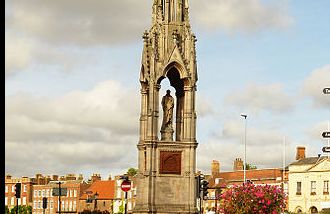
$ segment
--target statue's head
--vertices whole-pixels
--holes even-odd
[[[170,95],[170,92],[172,91],[168,90],[166,91],[167,95]]]

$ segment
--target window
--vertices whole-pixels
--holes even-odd
[[[34,190],[34,197],[37,197],[37,190]]]
[[[15,198],[13,196],[11,199],[11,204],[9,205],[15,205]]]
[[[26,205],[26,197],[23,197],[22,204],[22,205]]]
[[[316,181],[311,181],[311,195],[316,195]]]
[[[325,181],[324,180],[323,190],[323,194],[329,194],[329,180]]]
[[[33,206],[34,209],[38,208],[37,207],[37,201],[34,201]]]
[[[77,190],[74,190],[74,197],[77,197]]]
[[[50,190],[48,188],[46,192],[46,197],[49,197]]]
[[[27,192],[27,185],[23,185],[23,192]]]
[[[5,192],[8,193],[8,186],[6,184],[5,188]]]
[[[15,185],[13,185],[12,188],[11,187],[13,194],[15,191]]]
[[[301,182],[297,182],[296,196],[297,195],[301,195]]]
[[[38,196],[41,197],[41,190],[38,191]]]
[[[42,197],[45,197],[45,190],[42,190]]]
[[[8,197],[5,197],[5,206],[9,205],[8,204]]]
[[[53,200],[51,200],[50,203],[50,209],[53,209]]]

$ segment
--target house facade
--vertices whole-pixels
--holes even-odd
[[[323,210],[330,209],[330,197],[329,193],[330,171],[330,159],[327,157],[309,157],[307,158],[303,158],[289,165],[289,211],[297,213],[317,213]]]

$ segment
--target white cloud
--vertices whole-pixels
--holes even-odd
[[[311,139],[312,142],[318,142],[316,141],[326,142],[326,140],[322,137],[322,133],[326,131],[328,131],[328,124],[330,121],[330,116],[329,114],[329,118],[325,118],[325,119],[329,119],[329,121],[325,120],[317,123],[308,127],[305,132],[306,132],[307,136]]]
[[[303,88],[302,90],[303,94],[308,96],[312,98],[314,105],[318,107],[330,108],[330,95],[327,95],[323,94],[323,89],[326,88],[330,88],[330,65],[325,65],[325,66],[314,70],[311,73],[305,80],[303,84]]]
[[[209,98],[206,96],[201,95],[196,98],[196,112],[198,112],[198,116],[203,117],[204,117],[216,114],[215,113],[215,110],[213,106],[214,106]]]
[[[6,143],[5,154],[6,163],[5,164],[6,172],[15,176],[32,176],[37,173],[48,174],[58,174],[63,175],[69,173],[74,173],[78,174],[91,171],[103,171],[107,174],[115,172],[115,169],[127,169],[130,167],[136,167],[137,152],[136,151],[136,138],[122,140],[118,137],[116,144],[105,142],[77,142],[74,144],[68,144],[57,141],[47,143],[43,142],[24,142],[24,143],[12,141]],[[87,178],[91,174],[88,174],[84,177]]]
[[[93,166],[95,169],[111,167],[124,168],[131,164],[135,168],[136,146],[138,139],[138,126],[139,98],[132,91],[113,81],[107,81],[99,84],[89,91],[75,91],[59,97],[52,98],[36,97],[25,94],[10,96],[6,97],[5,111],[6,161],[6,168],[10,174],[14,170],[21,175],[30,170],[22,168],[19,164],[23,162],[35,171],[46,169],[50,171],[64,173],[71,169],[79,169],[83,170]],[[127,160],[123,161],[123,157],[128,155]]]
[[[15,30],[33,38],[53,44],[65,45],[72,44],[81,46],[100,45],[110,45],[114,43],[122,43],[133,39],[140,38],[145,27],[149,27],[151,10],[151,1],[146,1],[124,0],[118,1],[100,0],[96,1],[86,0],[72,0],[68,1],[64,0],[49,1],[37,0],[23,1],[25,0],[13,0],[7,2],[6,6],[11,12],[6,15],[6,27]]]
[[[37,41],[28,37],[21,36],[18,32],[10,31],[6,31],[5,46],[5,72],[6,78],[13,75],[18,72],[25,71],[30,69],[35,71],[37,70],[41,71],[48,70],[43,66],[54,67],[58,70],[63,71],[71,71],[75,68],[90,63],[95,62],[96,57],[91,54],[87,54],[85,51],[72,48],[61,47],[53,46],[43,42]]]
[[[20,39],[12,34],[13,33],[6,32],[5,43],[5,66],[6,76],[11,75],[19,70],[26,68],[29,64],[31,60],[31,56],[32,48],[31,44],[25,39]]]
[[[235,105],[239,107],[244,106],[246,111],[253,112],[257,112],[261,110],[268,111],[276,113],[281,113],[288,112],[292,110],[294,106],[294,99],[283,91],[283,87],[281,84],[261,85],[253,84],[249,84],[245,89],[241,89],[239,93],[235,93],[229,94],[225,99],[225,103]]]
[[[234,141],[225,139],[217,138],[212,138],[207,141],[200,144],[197,149],[197,168],[205,173],[210,173],[211,164],[212,160],[220,160],[220,165],[221,171],[232,171],[235,158],[240,158],[244,161],[244,143],[241,138]],[[264,134],[262,146],[253,144],[251,141],[247,140],[247,145],[246,162],[256,166],[260,169],[267,168],[279,168],[283,166],[283,153],[284,148],[283,139],[278,138],[274,139],[268,138],[273,136],[271,134],[268,136]],[[287,139],[285,148],[286,150],[286,165],[294,161],[295,155],[295,149],[296,145],[291,139]],[[253,135],[248,138],[253,140]]]
[[[138,97],[133,92],[123,88],[121,85],[113,81],[108,81],[98,84],[92,91],[74,91],[60,97],[54,98],[46,98],[34,97],[29,95],[23,94],[7,97],[6,108],[6,139],[11,140],[23,139],[27,136],[20,136],[20,134],[29,132],[36,133],[53,134],[77,133],[78,129],[85,133],[86,128],[91,130],[104,129],[111,133],[122,134],[120,133],[131,134],[136,132],[138,124]],[[21,127],[22,130],[13,129],[14,127]],[[134,103],[135,108],[132,108],[132,103]]]
[[[6,1],[6,36],[5,67],[6,77],[11,76],[15,73],[28,70],[45,70],[45,64],[49,68],[55,68],[62,71],[71,71],[77,66],[82,66],[94,61],[96,57],[90,52],[90,48],[100,47],[99,48],[128,44],[131,41],[138,41],[141,37],[144,30],[150,27],[151,19],[151,1],[146,1],[124,0],[118,1],[100,0],[96,1],[86,0],[58,0],[54,1],[32,0],[29,1],[19,0]]]
[[[230,33],[235,32],[254,32],[262,30],[276,28],[281,29],[286,28],[293,23],[293,18],[289,15],[287,10],[288,2],[287,0],[273,1],[267,3],[261,0],[212,0],[208,1],[191,1],[193,17],[192,19],[197,22],[197,25],[213,31],[220,29]]]

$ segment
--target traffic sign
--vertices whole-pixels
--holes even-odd
[[[121,183],[121,187],[122,191],[126,192],[130,190],[131,188],[131,182],[129,180],[125,180]]]
[[[52,195],[55,196],[67,196],[67,188],[53,188],[53,192]]]
[[[323,91],[324,94],[330,94],[330,88],[324,88]]]
[[[330,138],[330,132],[323,132],[322,134],[323,138]]]
[[[330,147],[323,147],[322,150],[324,153],[330,153]]]

